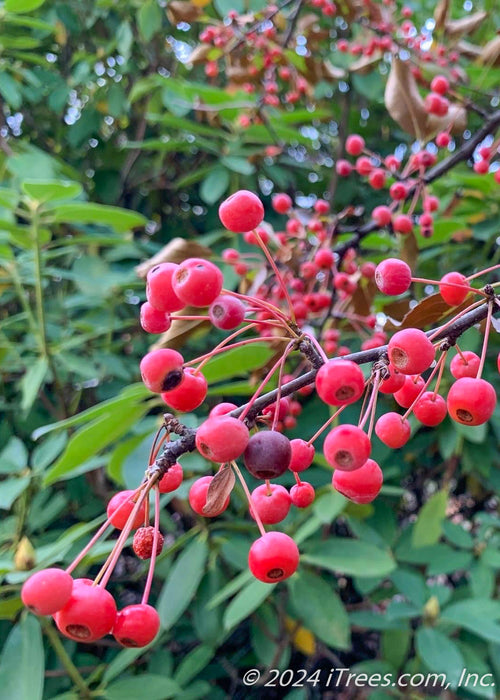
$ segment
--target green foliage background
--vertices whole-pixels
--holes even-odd
[[[370,506],[354,506],[330,490],[330,473],[320,454],[307,476],[319,494],[311,509],[289,515],[284,526],[302,548],[300,573],[277,587],[253,581],[245,561],[256,530],[237,489],[228,515],[207,522],[193,516],[185,500],[191,481],[211,468],[199,455],[187,455],[182,461],[187,478],[176,495],[163,497],[161,529],[167,535],[152,593],[162,619],[162,633],[148,650],[122,650],[108,642],[85,646],[55,639],[48,624],[22,611],[18,592],[31,567],[68,564],[102,520],[106,502],[115,489],[136,487],[143,473],[162,405],[139,384],[138,363],[149,342],[138,326],[138,306],[145,294],[134,268],[177,235],[220,251],[226,246],[242,246],[219,227],[217,203],[240,186],[262,192],[267,206],[272,189],[321,196],[330,183],[343,95],[335,82],[316,84],[317,109],[269,109],[270,129],[261,124],[242,130],[236,118],[258,98],[207,84],[201,65],[191,69],[182,61],[196,41],[196,28],[172,26],[162,2],[127,0],[6,0],[0,10],[0,356],[1,367],[0,484],[0,633],[4,643],[0,669],[0,699],[89,697],[61,667],[64,650],[96,697],[125,700],[144,694],[150,699],[253,696],[235,680],[249,667],[314,670],[345,666],[360,672],[446,672],[456,696],[494,698],[494,688],[455,688],[462,668],[500,678],[500,604],[495,598],[500,557],[499,521],[497,516],[499,411],[488,425],[465,429],[447,420],[436,430],[417,428],[405,449],[394,452],[377,445],[374,456],[384,469],[385,481],[381,496]],[[436,279],[452,268],[467,273],[498,261],[498,186],[491,175],[478,176],[462,165],[433,186],[445,212],[458,191],[461,198],[452,215],[438,218],[433,238],[417,240],[418,274]],[[409,140],[388,117],[383,104],[384,66],[368,76],[354,75],[350,81],[349,127],[385,154]],[[194,427],[221,397],[243,401],[252,391],[245,376],[266,362],[267,352],[243,349],[206,367],[210,387],[208,403],[185,421]],[[120,606],[138,601],[145,576],[144,564],[125,554],[110,585]],[[369,212],[382,198],[354,178],[337,185],[335,208],[362,201]],[[328,416],[327,408],[310,398],[293,436],[310,436]],[[364,243],[367,257],[377,262],[395,247],[387,234],[372,234]],[[255,697],[321,697],[321,687],[255,690]],[[81,575],[94,572],[112,548],[107,541],[95,547],[80,567]],[[214,338],[199,329],[189,340],[184,353],[192,357],[208,349]],[[500,69],[480,73],[474,64],[468,68],[472,82],[481,76],[485,90],[499,85]],[[204,11],[213,18],[239,4],[218,0]],[[279,138],[291,146],[273,159],[264,150]],[[472,329],[460,346],[477,351],[481,337]],[[484,2],[491,15],[481,37],[490,35],[499,8]],[[399,696],[393,689],[369,691],[372,700]],[[431,14],[434,2],[415,6],[420,22]],[[496,363],[490,360],[484,376],[498,385]],[[215,110],[213,120],[198,110],[200,102]],[[455,231],[467,231],[460,244],[449,237]],[[471,115],[471,131],[480,126],[482,118]],[[498,340],[492,338],[491,358],[498,352]],[[229,269],[225,269],[227,285],[236,283]],[[279,225],[279,218],[270,210],[268,220]],[[264,4],[249,1],[251,11]]]

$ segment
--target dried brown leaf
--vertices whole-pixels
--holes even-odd
[[[166,10],[169,21],[174,25],[184,22],[190,23],[196,20],[203,14],[203,10],[190,2],[185,0],[171,0],[167,5]]]
[[[455,315],[470,305],[471,298],[469,294],[463,304],[457,307],[451,307],[446,304],[439,293],[435,293],[425,298],[405,315],[400,324],[393,320],[387,323],[384,328],[386,330],[401,329],[413,327],[414,328],[424,329],[428,326],[437,324],[451,314]]]
[[[211,257],[212,251],[208,248],[199,244],[192,240],[188,240],[178,237],[174,238],[151,258],[139,264],[135,269],[137,276],[141,278],[145,278],[149,270],[156,265],[165,262],[170,262],[179,263],[190,257],[207,258]]]
[[[306,34],[315,27],[319,27],[319,19],[317,15],[313,13],[309,13],[301,16],[297,22],[297,34]]]
[[[465,108],[455,103],[450,104],[448,114],[443,117],[428,114],[425,108],[424,101],[418,89],[417,83],[412,73],[410,63],[394,56],[385,92],[385,102],[387,110],[393,119],[408,133],[422,141],[428,140],[440,131],[451,128],[452,133],[459,133],[463,131],[467,122],[467,114]]]
[[[451,0],[440,0],[435,9],[434,13],[434,17],[436,24],[436,29],[439,30],[443,29],[448,18],[449,13],[450,9]]]
[[[209,486],[207,493],[207,500],[202,513],[208,517],[212,517],[220,513],[224,506],[227,499],[231,493],[235,483],[235,476],[232,468],[228,464],[216,473]]]
[[[458,39],[463,36],[473,33],[483,22],[488,17],[488,13],[484,11],[479,11],[470,15],[469,15],[456,20],[449,20],[445,22],[445,35],[453,39]]]
[[[462,55],[468,58],[474,59],[480,57],[483,51],[487,47],[482,47],[471,43],[464,40],[460,40],[455,47]]]
[[[381,54],[377,52],[377,55],[371,56],[362,56],[350,65],[349,69],[350,73],[358,74],[363,75],[371,73],[374,69],[380,62],[382,58]]]
[[[414,231],[409,234],[404,236],[401,247],[400,254],[400,258],[409,265],[410,269],[414,270],[418,258],[419,250],[417,241]]]
[[[494,66],[500,65],[500,35],[497,35],[484,46],[481,52],[480,61],[482,64]]]
[[[345,78],[347,74],[345,70],[336,66],[334,66],[331,62],[327,60],[323,62],[323,73],[324,77],[329,78],[336,80],[341,80]]]
[[[175,349],[179,349],[183,347],[191,335],[198,331],[210,329],[212,327],[210,321],[195,320],[173,320],[170,328],[158,338],[151,347],[153,350],[167,347]],[[172,318],[175,319],[175,315],[199,315],[203,314],[203,309],[191,307],[188,306],[180,311],[172,314]]]
[[[187,62],[194,65],[200,63],[205,63],[212,49],[212,47],[208,44],[203,43],[196,46],[192,51],[189,57]]]

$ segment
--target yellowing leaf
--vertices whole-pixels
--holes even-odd
[[[285,626],[288,632],[292,633],[292,642],[297,650],[307,656],[311,656],[315,654],[316,648],[316,643],[315,638],[311,631],[302,626],[297,626],[297,622],[289,617],[285,617]]]

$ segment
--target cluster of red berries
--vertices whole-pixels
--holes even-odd
[[[276,212],[289,216],[285,232],[279,236],[263,224],[264,208],[256,194],[242,189],[223,202],[218,212],[222,223],[230,232],[239,233],[261,248],[273,280],[251,297],[224,289],[222,271],[206,259],[190,258],[179,264],[165,263],[153,267],[147,275],[146,300],[140,311],[143,329],[155,333],[163,332],[175,319],[194,318],[210,319],[214,326],[232,333],[208,354],[187,363],[177,350],[166,348],[150,351],[140,362],[141,377],[150,391],[160,394],[168,406],[178,411],[192,411],[206,399],[207,383],[200,367],[222,351],[264,339],[287,343],[280,357],[244,408],[228,402],[217,404],[196,431],[195,446],[204,458],[220,466],[216,474],[198,478],[189,489],[189,502],[194,512],[204,517],[215,517],[227,509],[234,480],[224,478],[230,471],[238,476],[248,500],[249,510],[262,535],[250,547],[248,563],[254,577],[270,584],[292,576],[299,563],[298,545],[285,533],[265,531],[264,526],[282,522],[293,506],[306,509],[314,500],[315,489],[299,476],[314,462],[316,440],[347,407],[366,395],[358,425],[342,424],[332,428],[324,439],[323,455],[333,470],[332,487],[357,504],[367,504],[377,497],[384,481],[381,468],[370,456],[372,433],[394,450],[403,446],[411,436],[408,418],[412,412],[424,426],[437,426],[447,414],[460,424],[472,426],[487,422],[496,407],[496,394],[491,384],[481,378],[485,360],[493,298],[491,289],[476,289],[470,284],[480,273],[467,278],[453,271],[437,281],[414,278],[407,263],[390,257],[377,266],[366,262],[357,267],[354,254],[345,257],[346,270],[338,270],[328,225],[329,205],[318,199],[309,217],[299,219],[287,194],[277,194],[271,203]],[[79,641],[93,641],[111,632],[124,646],[143,646],[152,640],[160,627],[157,613],[148,603],[155,562],[164,544],[159,528],[159,494],[176,491],[184,478],[180,463],[155,469],[158,453],[170,435],[167,421],[156,435],[144,481],[136,491],[121,491],[109,501],[106,522],[66,571],[49,569],[35,573],[23,586],[22,601],[36,613],[52,615],[62,634]],[[449,347],[417,328],[404,328],[389,338],[386,359],[380,356],[367,379],[359,365],[340,351],[338,329],[330,327],[323,332],[322,340],[333,345],[338,357],[329,360],[324,348],[302,321],[329,308],[336,294],[343,302],[353,294],[360,279],[373,280],[383,294],[401,295],[415,282],[437,285],[443,301],[451,307],[460,307],[455,319],[483,302],[465,302],[477,294],[490,306],[482,356],[458,350],[449,367],[454,380],[445,398],[438,393]],[[296,374],[285,374],[284,367],[292,352],[319,359],[314,384],[303,385],[297,393],[306,395],[315,390],[320,399],[336,411],[310,439],[288,439],[278,428],[286,427],[286,419],[300,414],[300,402],[280,394],[285,384],[300,375],[303,357]],[[142,603],[118,611],[106,585],[128,537],[134,529],[133,549],[139,558],[151,560]],[[96,579],[72,579],[71,573],[104,531],[110,526],[122,531]],[[298,277],[279,257],[291,240],[305,258]],[[406,413],[387,412],[375,421],[378,394],[391,394]],[[279,373],[277,396],[260,410],[250,413],[274,373]],[[263,482],[250,493],[236,460],[240,459],[251,476]],[[291,470],[297,483],[289,490],[271,481]],[[154,526],[149,525],[149,492],[155,493]],[[380,329],[369,347],[375,348],[385,343],[385,334]],[[181,315],[186,305],[200,310],[200,316],[188,317]],[[264,239],[264,230],[277,249],[271,253]],[[307,308],[304,314],[298,313],[300,298]],[[365,317],[366,327],[376,328],[375,322]],[[261,421],[271,429],[254,429]],[[251,330],[254,337],[237,338]],[[318,303],[323,294],[329,303]]]

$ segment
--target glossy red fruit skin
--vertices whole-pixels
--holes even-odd
[[[346,405],[357,401],[363,393],[365,380],[362,371],[359,366],[349,360],[339,360],[335,359],[329,361],[322,365],[317,374],[315,383],[317,392],[321,399],[329,405],[338,406]]]
[[[206,397],[208,389],[207,381],[203,374],[195,369],[189,367],[184,370],[184,377],[182,383],[173,390],[161,393],[162,400],[170,407],[178,411],[187,412],[194,410],[202,404]]]
[[[260,518],[263,524],[277,524],[286,518],[289,512],[291,504],[291,499],[290,494],[286,488],[277,484],[270,484],[269,490],[267,484],[262,484],[254,489],[251,494],[251,502],[250,515],[255,519],[255,511]],[[267,493],[270,489],[271,494]]]
[[[292,538],[282,532],[268,532],[253,543],[250,549],[248,559],[250,571],[257,579],[266,583],[274,583],[287,579],[296,571],[299,561],[299,550]]]
[[[52,615],[62,608],[70,599],[73,587],[73,580],[71,576],[62,569],[52,568],[47,568],[39,571],[31,575],[24,583],[21,592],[21,598],[24,605],[37,615]]]
[[[441,423],[447,415],[447,407],[446,402],[442,396],[431,391],[424,392],[414,407],[413,412],[416,418],[424,425],[429,427],[433,427]]]
[[[347,153],[352,156],[359,156],[361,153],[365,145],[364,139],[360,136],[356,134],[353,134],[347,137],[345,147]]]
[[[411,435],[411,428],[407,419],[403,420],[400,414],[393,412],[389,412],[380,416],[375,425],[375,433],[384,444],[393,449],[398,449],[407,443]]]
[[[292,471],[297,472],[305,471],[313,462],[315,454],[315,449],[312,444],[308,444],[305,440],[298,438],[290,440],[291,454],[291,460],[288,468]]]
[[[213,418],[209,418],[203,423],[199,427],[196,434],[196,445],[199,452],[207,459],[214,462],[221,463],[229,462],[236,459],[243,453],[247,446],[249,441],[249,434],[248,429],[244,423],[236,418],[224,415]]]
[[[333,474],[332,483],[334,488],[350,500],[358,504],[367,504],[374,500],[380,491],[383,483],[383,474],[378,464],[373,459],[368,459],[366,463],[360,468],[352,472],[348,472],[336,470]]]
[[[292,200],[288,194],[284,193],[278,193],[272,197],[272,204],[273,208],[276,212],[281,214],[285,214],[291,209],[292,205]]]
[[[140,312],[140,323],[143,330],[149,333],[156,334],[162,333],[168,330],[171,325],[171,319],[169,315],[164,312],[160,311],[154,307],[148,302],[146,302],[141,305]]]
[[[307,482],[302,481],[300,484],[296,484],[291,488],[290,493],[292,504],[300,508],[306,508],[313,503],[315,496],[315,491],[312,485]]]
[[[247,469],[256,479],[270,479],[279,477],[286,472],[290,465],[292,453],[289,439],[277,431],[269,430],[262,430],[250,437],[249,441],[244,453],[244,462]]]
[[[215,406],[210,410],[209,417],[215,417],[225,415],[236,409],[237,409],[237,405],[230,402],[222,402]]]
[[[210,484],[214,477],[212,476],[204,476],[195,481],[190,488],[188,498],[190,505],[194,512],[203,517],[208,517],[203,511],[207,501],[207,495]],[[210,517],[215,517],[225,511],[229,505],[230,499],[228,496],[222,507],[216,512],[211,513]]]
[[[135,492],[131,490],[125,490],[119,492],[112,497],[107,506],[107,517],[111,519],[111,524],[118,529],[123,529],[127,522],[129,516],[136,504],[130,499]],[[137,528],[144,522],[145,514],[145,501],[143,501],[133,521],[133,528]]]
[[[389,258],[382,261],[377,267],[375,273],[375,281],[378,288],[381,292],[390,295],[398,295],[404,293],[409,289],[411,282],[411,271],[408,265],[403,261],[392,258]]]
[[[469,283],[465,276],[458,272],[450,272],[445,274],[440,281],[439,288],[440,294],[447,305],[454,306],[458,306],[464,301],[468,294],[470,289]],[[454,286],[445,283],[451,283],[454,285],[461,285],[464,289]]]
[[[74,584],[71,596],[65,606],[54,615],[55,622],[60,632],[65,636],[76,641],[86,643],[93,642],[111,632],[116,620],[116,604],[110,593],[100,586],[93,586],[91,581],[87,579],[80,580],[76,579]]]
[[[118,612],[113,629],[113,636],[122,646],[135,648],[140,647],[144,647],[154,640],[159,630],[160,624],[160,619],[158,613],[153,607],[146,604],[129,605]]]
[[[447,401],[448,412],[451,418],[457,422],[466,425],[473,426],[482,424],[488,421],[495,409],[497,400],[496,393],[492,385],[488,382],[482,379],[477,379],[469,377],[464,377],[455,381],[448,392]]]
[[[244,233],[250,231],[259,226],[264,217],[264,208],[259,198],[252,192],[245,190],[240,190],[229,197],[219,206],[219,217],[224,227],[233,232],[238,233]]]
[[[245,317],[245,307],[239,299],[228,295],[221,295],[216,298],[209,307],[209,316],[212,323],[215,327],[224,330],[233,330],[242,323]]]
[[[223,286],[223,276],[221,270],[215,265],[209,261],[202,258],[190,258],[185,260],[179,265],[172,278],[172,284],[175,294],[186,304],[196,307],[202,307],[209,306],[219,295]]]
[[[463,377],[469,377],[476,378],[480,363],[480,357],[475,353],[471,351],[462,351],[461,355],[457,353],[452,359],[450,363],[450,372],[455,379],[459,379]],[[463,361],[465,357],[466,362]]]
[[[405,382],[402,388],[394,393],[394,398],[399,405],[405,408],[409,408],[422,390],[425,384],[423,378],[419,376],[415,382],[415,378],[411,376],[405,376]]]
[[[142,379],[146,387],[151,391],[155,393],[159,393],[171,390],[177,387],[183,381],[183,367],[184,359],[181,354],[172,349],[158,349],[148,353],[141,359],[140,368]]]
[[[391,364],[401,373],[407,375],[413,375],[422,373],[431,365],[435,357],[435,349],[431,342],[423,331],[415,328],[408,328],[397,332],[392,337],[388,344],[388,354]]]
[[[391,222],[392,218],[392,213],[390,208],[386,206],[377,206],[372,212],[372,217],[378,226],[387,226]]]
[[[386,379],[382,380],[379,386],[379,391],[384,394],[393,394],[397,391],[402,388],[405,382],[405,375],[401,374],[396,371],[394,367],[389,364],[387,368],[390,374]]]
[[[174,291],[172,285],[172,277],[178,268],[177,264],[170,262],[166,262],[155,266],[147,273],[146,294],[149,303],[158,310],[166,313],[170,313],[181,310],[186,305],[177,296]]]
[[[161,493],[169,493],[175,491],[179,487],[183,480],[183,470],[181,465],[177,462],[168,469],[168,470],[163,476],[158,483],[158,488]]]
[[[363,466],[369,457],[371,452],[371,443],[367,434],[360,428],[354,425],[348,424],[343,424],[336,427],[329,433],[325,439],[323,447],[324,455],[328,463],[332,468],[344,471],[353,471]]]

